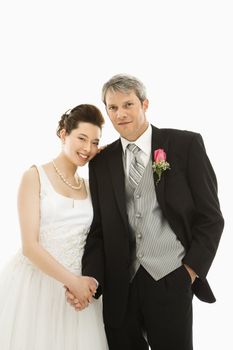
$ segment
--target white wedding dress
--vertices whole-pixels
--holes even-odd
[[[87,308],[82,311],[77,312],[66,301],[64,288],[62,284],[39,270],[19,251],[4,269],[0,276],[0,350],[103,350],[108,349],[104,329],[102,314],[102,303],[101,299],[96,300]],[[85,181],[89,197],[83,200],[75,200],[58,194],[53,188],[43,168],[38,166],[41,186],[41,203],[40,244],[63,265],[77,275],[81,275],[81,260],[86,239],[93,215],[88,183]]]

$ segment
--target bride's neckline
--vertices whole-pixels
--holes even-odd
[[[55,189],[50,179],[49,178],[47,173],[43,166],[41,166],[42,171],[43,171],[50,186],[54,193],[66,199],[67,199],[71,200],[70,199],[74,201],[84,201],[88,199],[88,190],[86,185],[86,181],[84,180],[83,179],[83,183],[85,187],[87,195],[86,197],[81,199],[82,198],[76,198],[68,196],[65,195],[55,190]]]

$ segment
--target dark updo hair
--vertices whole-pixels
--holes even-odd
[[[104,125],[104,119],[101,112],[100,111],[96,106],[89,104],[81,104],[66,112],[61,116],[56,133],[59,138],[60,138],[60,133],[62,129],[66,129],[65,130],[68,135],[73,131],[71,130],[78,128],[79,123],[82,122],[89,123],[98,126],[101,130],[103,123]]]

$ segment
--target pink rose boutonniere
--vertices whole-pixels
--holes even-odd
[[[154,161],[152,164],[153,171],[157,174],[158,178],[156,182],[156,186],[158,184],[161,178],[162,173],[168,169],[170,170],[170,165],[166,160],[166,154],[164,150],[162,149],[156,149],[154,152]]]

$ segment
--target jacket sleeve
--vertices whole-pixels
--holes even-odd
[[[196,210],[196,214],[193,221],[192,230],[192,240],[190,248],[187,252],[183,262],[190,266],[197,274],[200,278],[204,279],[206,276],[216,253],[217,249],[224,225],[224,222],[220,208],[217,192],[217,182],[215,174],[206,152],[202,138],[200,134],[194,134],[191,143],[188,156],[188,161],[187,172],[189,184]]]
[[[89,179],[92,202],[94,214],[93,219],[87,239],[82,260],[82,274],[88,276],[92,276],[98,281],[99,285],[96,295],[98,297],[102,293],[104,278],[104,257],[103,240],[101,222],[101,218],[99,204],[98,188],[95,171],[93,164],[93,162],[89,162]]]

